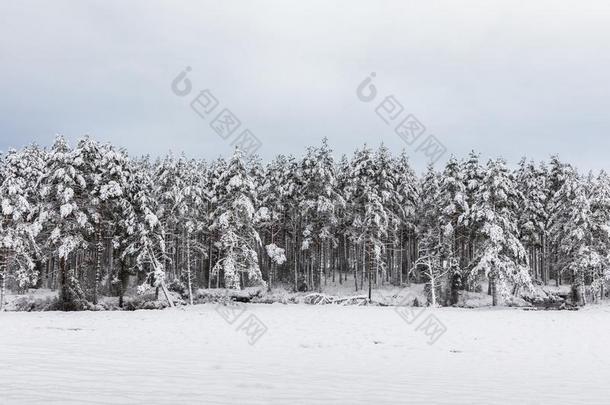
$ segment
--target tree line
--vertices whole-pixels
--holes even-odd
[[[539,284],[571,284],[577,302],[603,298],[610,273],[610,180],[605,172],[583,174],[554,155],[547,163],[523,159],[511,169],[502,158],[483,163],[475,152],[460,160],[452,156],[440,171],[431,166],[419,177],[411,167],[406,153],[393,154],[383,145],[374,150],[366,146],[336,160],[326,140],[307,149],[302,157],[279,155],[265,165],[257,156],[244,157],[238,149],[230,159],[219,158],[208,162],[170,154],[162,158],[130,158],[126,151],[85,136],[72,147],[60,136],[49,149],[33,145],[3,154],[0,159],[0,276],[3,296],[6,289],[57,288],[62,309],[75,309],[84,301],[97,303],[101,295],[123,296],[133,284],[154,286],[166,292],[168,282],[183,284],[192,303],[195,288],[241,288],[256,284],[302,291],[323,291],[325,285],[339,282],[371,295],[372,289],[387,284],[399,286],[426,282],[434,305],[454,305],[459,290],[476,291],[486,280],[493,303]]]

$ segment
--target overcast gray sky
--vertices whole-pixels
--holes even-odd
[[[487,157],[503,156],[514,164],[523,154],[541,160],[556,152],[583,170],[605,168],[610,144],[610,3],[606,1],[367,1],[357,0],[197,1],[1,1],[0,7],[0,150],[34,141],[47,146],[58,132],[72,139],[86,133],[127,148],[133,154],[161,154],[169,150],[207,158],[230,154],[231,146],[209,127],[210,119],[203,120],[188,107],[192,97],[181,98],[172,93],[169,83],[187,66],[193,67],[189,77],[195,90],[210,89],[222,106],[228,108],[264,143],[259,151],[265,160],[280,152],[300,155],[308,144],[318,143],[325,135],[337,153],[350,153],[365,142],[374,147],[383,141],[396,152],[406,145],[374,112],[375,103],[365,104],[356,97],[356,87],[371,72],[377,73],[374,83],[381,97],[391,94],[447,147],[448,152],[461,156],[474,148]],[[412,146],[408,148],[416,166],[421,168],[427,159]]]

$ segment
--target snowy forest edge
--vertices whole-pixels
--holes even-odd
[[[117,297],[119,309],[125,306],[124,296],[143,297],[141,307],[163,307],[163,299],[168,305],[226,299],[276,301],[293,294],[304,302],[319,303],[330,289],[363,298],[353,302],[373,304],[374,291],[388,291],[422,285],[416,305],[448,306],[463,303],[463,296],[489,295],[491,305],[562,300],[578,306],[607,298],[610,275],[610,179],[605,172],[583,174],[557,157],[538,163],[524,159],[512,170],[501,158],[482,163],[474,151],[460,161],[452,156],[440,171],[431,166],[418,177],[404,152],[396,155],[383,146],[373,150],[365,146],[337,160],[325,140],[299,158],[280,155],[264,165],[257,156],[245,156],[237,149],[231,158],[207,162],[170,154],[160,159],[130,158],[125,151],[85,136],[72,147],[60,136],[49,149],[32,145],[0,156],[0,197],[2,213],[0,225],[0,309],[5,305],[8,292],[49,291],[54,295],[41,306],[26,305],[30,309],[115,309],[101,304],[105,297]],[[548,293],[550,285],[569,287],[564,295]]]

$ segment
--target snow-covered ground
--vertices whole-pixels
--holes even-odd
[[[241,315],[231,326],[212,304],[161,311],[59,313],[0,313],[0,404],[7,404],[419,404],[610,404],[610,307],[601,306],[575,311],[526,311],[518,309],[428,309],[412,324],[406,323],[392,307],[358,307],[287,305],[246,305],[243,312],[223,313],[232,317]],[[433,345],[417,324],[433,313],[448,329]],[[253,314],[265,324],[267,330],[254,345],[240,324]]]

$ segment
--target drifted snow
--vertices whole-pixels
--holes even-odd
[[[266,324],[268,331],[254,346],[249,345],[247,337],[230,325],[209,305],[161,311],[53,313],[0,313],[0,403],[5,404],[311,404],[423,404],[608,404],[610,368],[610,307],[592,307],[577,311],[552,311],[435,309],[434,313],[449,329],[434,345],[427,345],[425,336],[403,321],[391,307],[355,307],[288,305],[246,305],[247,314],[254,314]]]

